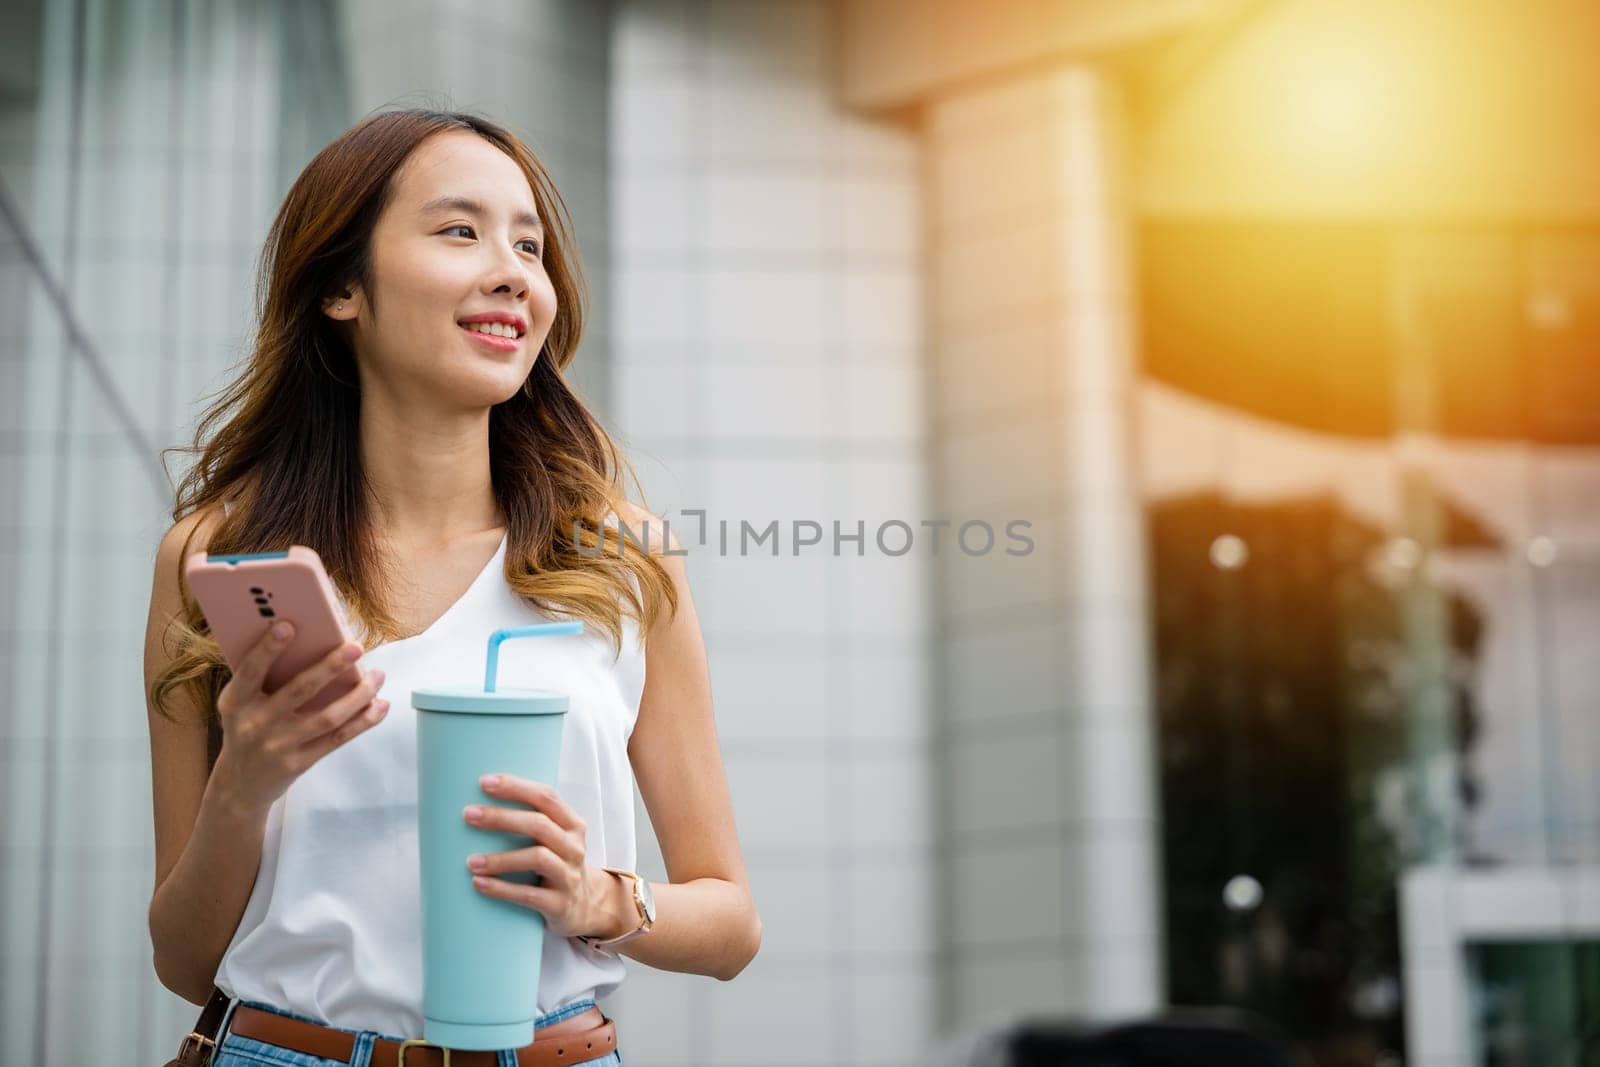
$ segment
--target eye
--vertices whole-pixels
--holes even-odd
[[[533,246],[529,253],[538,257],[541,253],[541,246],[540,242],[534,239],[526,239],[518,242],[518,245],[525,244]],[[449,234],[455,231],[466,231],[469,235],[473,232],[471,227],[465,224],[457,224],[446,228],[440,233],[445,234]]]

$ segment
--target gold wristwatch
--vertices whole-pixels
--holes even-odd
[[[588,947],[608,956],[615,957],[619,954],[608,948],[631,940],[649,931],[655,919],[655,907],[652,895],[646,880],[634,872],[611,868],[602,868],[609,872],[632,880],[633,900],[640,919],[638,926],[616,937],[601,941],[589,935],[581,935],[576,938]]]

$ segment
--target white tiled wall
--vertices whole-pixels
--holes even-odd
[[[647,505],[670,519],[689,551],[689,571],[708,647],[718,723],[743,849],[766,931],[760,955],[732,984],[636,967],[611,1002],[630,1064],[913,1064],[932,1029],[933,936],[927,636],[929,560],[916,554],[886,557],[871,542],[880,521],[931,518],[926,509],[920,316],[919,154],[914,133],[840,113],[830,102],[830,5],[804,1],[621,3],[612,59],[613,263],[616,271],[614,425],[644,481]],[[739,521],[758,528],[780,520],[780,555],[738,556]],[[831,555],[833,521],[849,530],[866,521],[865,555]],[[792,556],[792,520],[820,522],[826,541]],[[667,877],[641,808],[641,863],[648,877]],[[697,544],[697,523],[677,509],[706,508],[708,543]],[[729,554],[719,552],[718,521],[729,522]]]
[[[1099,1019],[1149,1010],[1160,1003],[1156,813],[1153,807],[1141,512],[1132,479],[1134,367],[1124,207],[1114,196],[1119,123],[1107,83],[1092,70],[1066,68],[977,85],[932,103],[927,116],[929,227],[934,245],[929,283],[937,503],[942,513],[987,519],[1000,531],[1011,518],[1027,519],[1034,550],[1026,555],[952,553],[940,562],[940,765],[951,889],[940,913],[953,939],[940,1005],[951,1025],[963,1027],[1028,1013]]]

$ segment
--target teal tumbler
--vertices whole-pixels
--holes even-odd
[[[431,1044],[460,1049],[491,1050],[522,1047],[534,1040],[545,918],[531,908],[487,896],[472,885],[468,856],[527,847],[530,839],[520,834],[479,829],[464,822],[463,811],[469,804],[501,804],[482,790],[478,779],[485,773],[502,772],[553,785],[558,779],[564,718],[570,704],[566,693],[537,689],[496,690],[494,682],[499,642],[507,638],[581,632],[581,623],[557,623],[497,630],[490,638],[484,688],[417,689],[410,698],[417,712],[419,839],[423,936],[424,1040]],[[499,875],[509,881],[539,884],[532,871]]]

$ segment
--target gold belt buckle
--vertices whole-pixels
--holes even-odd
[[[210,1046],[214,1054],[216,1044],[214,1040],[197,1032],[190,1032],[181,1043],[179,1053],[179,1059],[183,1058],[188,1052],[191,1040],[201,1047]]]
[[[399,1046],[397,1067],[405,1067],[405,1062],[407,1049],[411,1047],[428,1047],[439,1048],[443,1053],[443,1067],[450,1067],[451,1059],[451,1049],[447,1047],[434,1045],[422,1039],[408,1039],[401,1042]]]

